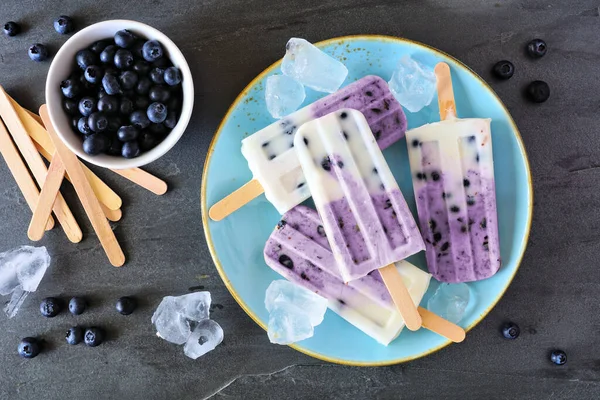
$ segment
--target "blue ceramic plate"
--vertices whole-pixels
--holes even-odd
[[[524,252],[529,233],[532,213],[532,187],[528,162],[522,140],[515,124],[502,102],[487,84],[470,69],[452,57],[425,45],[399,38],[378,36],[354,36],[327,40],[316,45],[344,63],[349,71],[345,85],[371,73],[389,80],[400,57],[407,54],[432,68],[442,60],[450,65],[459,117],[492,118],[493,144],[501,250],[503,265],[497,274],[490,279],[470,284],[472,300],[460,325],[469,330],[481,321],[500,299],[516,273]],[[232,295],[250,317],[265,329],[268,316],[264,303],[265,290],[274,279],[283,279],[265,264],[262,253],[264,244],[281,216],[262,195],[219,223],[208,219],[208,207],[250,180],[252,176],[240,151],[240,140],[275,121],[267,112],[264,97],[265,80],[270,75],[280,73],[280,60],[253,80],[232,104],[213,139],[205,165],[201,193],[203,223],[207,241],[218,272]],[[414,332],[405,329],[399,338],[386,347],[379,344],[328,309],[324,322],[316,328],[314,336],[291,347],[322,360],[351,365],[388,365],[422,357],[449,344],[447,340],[425,329]],[[407,156],[406,141],[403,139],[383,152],[415,216],[415,205]],[[439,119],[437,102],[435,98],[431,105],[417,113],[406,112],[410,129]],[[326,95],[307,89],[306,105]],[[434,279],[422,302],[423,306],[439,284]],[[426,271],[423,253],[410,260]],[[461,346],[468,346],[468,337]]]

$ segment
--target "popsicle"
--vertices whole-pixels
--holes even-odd
[[[410,130],[406,133],[411,170],[421,230],[426,243],[426,254],[428,269],[437,280],[445,282],[470,282],[488,278],[497,272],[501,264],[499,242],[491,132],[491,119],[472,118],[462,119],[457,118],[453,94],[450,70],[447,64],[441,63],[435,67],[437,82],[441,121]]]
[[[323,221],[323,225],[343,280],[347,282],[360,278],[379,268],[386,285],[408,328],[414,330],[419,329],[421,319],[407,291],[393,264],[426,248],[415,221],[362,113],[352,109],[342,109],[300,126],[294,141],[294,146],[318,212]]]
[[[404,321],[395,307],[378,271],[374,271],[361,278],[345,284],[342,280],[318,214],[313,209],[300,205],[290,210],[284,215],[265,245],[264,254],[266,263],[283,277],[328,299],[328,307],[356,327],[382,344],[387,345],[399,335],[404,326]],[[398,261],[395,266],[406,286],[415,305],[419,304],[428,288],[431,275],[405,261]],[[464,341],[465,333],[463,329],[424,309],[419,307],[424,327],[440,334],[456,342]]]
[[[401,106],[392,95],[386,82],[378,76],[367,76],[311,104],[253,134],[242,141],[242,153],[248,162],[249,167],[253,174],[253,179],[237,190],[212,206],[209,211],[209,216],[214,220],[220,220],[250,201],[264,192],[266,197],[275,207],[282,214],[310,197],[310,193],[305,183],[304,176],[293,148],[293,141],[296,131],[302,124],[343,108],[351,108],[359,110],[364,113],[381,149],[386,148],[404,136],[407,125],[405,116]]]

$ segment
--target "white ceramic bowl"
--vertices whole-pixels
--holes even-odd
[[[74,34],[60,49],[55,56],[49,70],[46,83],[46,102],[51,121],[59,136],[63,141],[76,155],[92,164],[113,169],[123,169],[143,166],[158,159],[170,150],[182,136],[189,122],[193,108],[194,96],[194,88],[190,68],[178,47],[165,35],[156,29],[142,23],[128,20],[110,20],[94,24]],[[90,156],[83,151],[81,137],[73,131],[69,117],[62,108],[63,97],[60,87],[60,83],[69,76],[73,69],[75,55],[78,51],[87,47],[98,40],[112,38],[116,32],[123,29],[127,29],[149,40],[154,39],[161,43],[166,54],[175,66],[181,70],[182,76],[183,101],[177,125],[159,145],[135,158],[131,159],[106,155]]]

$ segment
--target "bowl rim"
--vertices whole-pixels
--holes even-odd
[[[60,48],[54,56],[46,77],[45,92],[45,101],[47,105],[50,120],[59,137],[68,148],[80,158],[94,165],[111,169],[129,169],[143,166],[155,161],[171,150],[183,135],[190,121],[194,106],[194,87],[192,74],[188,62],[179,48],[166,34],[151,26],[141,22],[123,19],[115,19],[95,23],[82,29],[70,37]],[[137,31],[151,35],[163,45],[172,58],[174,52],[181,58],[182,64],[177,66],[181,71],[184,78],[182,86],[183,98],[181,110],[177,124],[159,145],[135,158],[129,159],[116,156],[108,156],[100,158],[86,154],[80,147],[73,146],[67,136],[57,127],[61,126],[55,117],[57,112],[64,112],[61,105],[49,100],[51,91],[56,90],[54,84],[60,80],[50,77],[56,77],[62,74],[59,68],[59,61],[67,51],[86,33],[105,27],[107,25],[119,25],[123,27],[114,31],[121,29],[129,29],[133,31]]]
[[[505,104],[487,82],[468,66],[456,58],[434,47],[420,42],[405,38],[386,35],[370,34],[360,34],[336,37],[314,43],[318,47],[323,47],[330,44],[346,40],[362,40],[381,41],[410,44],[423,47],[450,61],[456,66],[465,70],[473,75],[482,86],[496,98],[508,117],[508,122],[516,134],[517,143],[524,160],[528,186],[527,212],[528,212],[524,236],[522,240],[514,271],[507,281],[499,296],[490,305],[471,325],[465,328],[466,333],[476,326],[486,317],[502,298],[511,284],[519,269],[528,244],[531,228],[533,212],[533,188],[530,165],[526,150],[519,130]],[[249,82],[231,104],[221,121],[212,139],[208,149],[203,169],[200,193],[200,201],[202,222],[208,248],[218,273],[226,287],[234,299],[248,316],[259,326],[266,331],[267,327],[260,320],[249,308],[233,287],[222,266],[214,245],[209,226],[208,208],[206,192],[208,172],[208,168],[214,152],[214,148],[230,115],[243,98],[254,85],[281,65],[282,59],[279,59],[265,69]],[[308,349],[297,343],[287,345],[299,352],[320,360],[342,365],[363,367],[388,366],[404,363],[424,357],[436,352],[453,343],[449,339],[438,346],[416,355],[383,361],[356,361],[326,356]]]

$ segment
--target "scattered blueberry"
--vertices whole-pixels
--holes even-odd
[[[157,123],[161,123],[166,120],[167,114],[167,108],[163,104],[158,102],[154,102],[148,106],[147,113],[148,119],[152,122]]]
[[[54,317],[60,313],[61,309],[61,302],[58,298],[51,297],[43,299],[40,305],[40,311],[43,316],[50,318]]]
[[[84,337],[84,333],[82,328],[78,326],[75,326],[75,327],[68,328],[70,329],[66,332],[65,338],[67,343],[71,345],[76,345],[82,342]]]
[[[150,72],[151,68],[150,64],[142,60],[136,60],[133,66],[133,70],[139,74],[140,75],[146,75]]]
[[[153,82],[157,84],[163,84],[165,83],[164,76],[164,69],[158,67],[154,67],[150,72],[149,76],[152,81]]]
[[[88,118],[88,125],[92,131],[97,133],[102,132],[106,130],[108,126],[108,120],[104,113],[99,112],[95,112],[90,114]]]
[[[74,315],[78,315],[82,314],[85,310],[87,305],[85,300],[81,297],[73,297],[69,302],[69,311]]]
[[[130,51],[123,49],[117,49],[114,59],[114,64],[117,68],[122,70],[131,68],[134,61],[133,56]]]
[[[150,100],[154,102],[160,102],[166,104],[170,97],[170,92],[166,87],[159,85],[154,85],[156,86],[152,86],[150,90],[148,95]]]
[[[507,339],[515,339],[519,336],[520,332],[520,328],[516,324],[512,323],[506,323],[506,324],[502,326],[502,332],[503,336]]]
[[[139,110],[143,109],[147,109],[150,103],[150,100],[145,96],[137,96],[136,98],[135,96],[134,107],[135,109],[139,109]]]
[[[177,122],[177,117],[176,113],[172,111],[168,111],[167,116],[164,122],[164,124],[167,128],[172,129],[176,126]]]
[[[137,110],[130,114],[130,122],[131,124],[136,126],[141,129],[145,129],[146,128],[150,125],[150,121],[145,111]]]
[[[175,67],[170,67],[165,70],[164,76],[164,80],[167,84],[171,86],[175,86],[181,83],[182,77],[181,73],[179,69]]]
[[[64,96],[71,99],[77,97],[81,92],[81,85],[78,79],[74,78],[75,77],[71,77],[62,81],[60,85],[61,90]]]
[[[157,40],[151,40],[146,42],[143,46],[143,56],[146,61],[152,62],[157,60],[163,56],[163,51],[162,46]]]
[[[18,352],[21,357],[28,358],[33,358],[37,356],[41,351],[41,347],[40,342],[35,338],[31,337],[27,337],[22,339],[18,346]]]
[[[123,142],[127,142],[138,139],[139,134],[139,130],[140,129],[135,126],[131,125],[126,125],[128,126],[122,126],[118,129],[117,134],[119,140]]]
[[[118,78],[114,75],[107,73],[106,73],[102,79],[102,83],[103,87],[107,94],[112,95],[120,94],[122,92]]]
[[[94,42],[89,48],[91,51],[97,54],[101,54],[101,52],[111,43],[107,40],[101,40]]]
[[[527,86],[526,91],[528,98],[532,101],[536,103],[540,103],[544,102],[549,98],[550,94],[550,90],[549,86],[546,82],[537,80],[532,82]]]
[[[132,46],[136,40],[138,38],[132,32],[126,29],[117,32],[114,36],[114,41],[116,45],[122,48],[128,48]]]
[[[107,95],[98,100],[97,107],[98,111],[106,113],[113,113],[118,111],[120,102],[117,96],[113,96]]]
[[[90,115],[95,111],[96,105],[96,101],[93,97],[86,96],[81,99],[78,106],[78,111],[79,109],[80,114],[86,117]]]
[[[74,116],[78,114],[79,113],[78,106],[78,102],[68,98],[63,99],[63,108],[67,113],[68,114]]]
[[[136,87],[136,93],[140,95],[147,95],[149,92],[152,85],[152,84],[151,80],[147,77],[143,77],[141,78],[140,78]]]
[[[89,49],[84,49],[77,52],[75,58],[78,65],[84,71],[88,66],[97,64],[98,60],[98,56]]]
[[[114,45],[107,45],[100,54],[100,61],[105,64],[111,64],[114,62],[114,58],[117,50],[117,47]]]
[[[493,73],[499,78],[504,80],[508,79],[512,77],[514,73],[514,66],[511,62],[506,60],[503,60],[496,63],[493,68]]]
[[[103,342],[104,338],[104,332],[101,328],[94,327],[86,329],[84,336],[84,341],[86,345],[91,347],[95,347],[99,345]]]
[[[11,37],[15,36],[20,33],[21,29],[19,24],[13,21],[8,21],[10,22],[5,23],[3,28],[4,34]]]
[[[86,136],[90,135],[94,132],[90,129],[87,121],[87,117],[80,117],[77,124],[77,130],[78,128],[79,132]]]
[[[564,365],[567,361],[567,356],[565,352],[561,350],[555,350],[551,352],[550,358],[553,363],[557,365]]]
[[[93,133],[86,137],[83,143],[83,149],[86,154],[93,155],[97,155],[105,151],[109,148],[110,144],[109,139],[105,135],[98,133]]]
[[[47,47],[45,45],[38,43],[31,45],[28,50],[28,54],[31,60],[38,62],[40,62],[44,61],[48,58],[49,54]]]
[[[544,40],[539,39],[535,39],[531,41],[530,41],[527,46],[527,52],[531,57],[536,58],[540,58],[544,56],[546,54],[547,50],[547,46]]]
[[[135,72],[131,71],[125,71],[119,76],[120,84],[121,84],[121,88],[125,90],[133,89],[136,85],[138,81],[138,76]]]
[[[123,315],[130,315],[135,309],[137,305],[137,302],[133,298],[125,296],[126,297],[123,297],[119,298],[116,304],[116,308],[119,313]]]
[[[137,141],[132,141],[131,142],[127,142],[123,144],[121,154],[124,158],[133,158],[137,157],[140,153],[141,150]]]
[[[103,69],[99,66],[95,65],[91,65],[87,67],[86,68],[84,74],[86,81],[94,85],[100,82],[101,82],[103,75]]]
[[[54,28],[58,34],[67,34],[72,33],[75,29],[73,21],[69,16],[64,16],[64,15],[57,18],[54,22]]]

